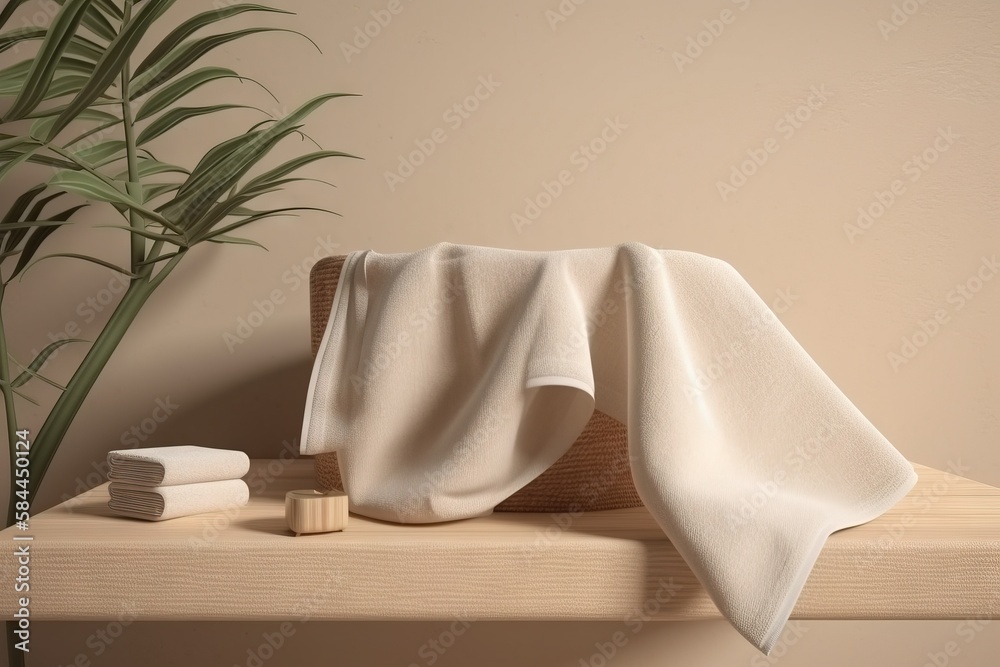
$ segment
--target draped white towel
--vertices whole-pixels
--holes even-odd
[[[244,506],[249,500],[249,490],[247,484],[241,479],[153,487],[116,482],[109,484],[109,509],[122,516],[158,521],[202,513],[223,511]]]
[[[248,455],[242,451],[228,450],[189,445],[179,445],[110,451],[107,457],[109,467],[108,480],[151,486],[163,486],[234,479],[240,478],[248,473],[250,464]]]
[[[724,261],[688,252],[659,250],[635,242],[601,249],[532,252],[443,244],[406,254],[351,253],[346,259],[309,387],[300,451],[305,454],[337,451],[351,511],[378,519],[402,522],[434,522],[481,516],[543,472],[569,448],[596,408],[628,425],[630,466],[640,498],[724,615],[752,643],[767,654],[778,639],[825,540],[833,531],[870,521],[895,504],[917,481],[913,468],[837,388],[736,271]]]

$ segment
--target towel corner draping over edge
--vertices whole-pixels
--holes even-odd
[[[602,249],[529,252],[442,243],[413,253],[387,255],[363,250],[347,256],[309,387],[301,448],[304,455],[336,451],[352,512],[379,519],[415,524],[483,516],[562,457],[597,408],[627,425],[632,474],[640,498],[726,618],[753,644],[767,654],[777,641],[821,549],[831,532],[872,520],[898,502],[917,481],[912,466],[851,403],[788,332],[742,277],[727,262],[690,252],[659,250],[635,242]]]

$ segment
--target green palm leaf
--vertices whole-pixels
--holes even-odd
[[[175,235],[162,234],[143,229],[139,229],[125,225],[95,225],[95,228],[104,228],[125,230],[142,237],[150,240],[167,242],[183,248],[189,247],[187,243],[180,237]]]
[[[20,92],[5,116],[5,121],[16,120],[22,118],[35,108],[43,99],[56,70],[59,61],[76,31],[91,0],[66,0],[65,5],[55,17],[38,52],[32,62],[23,86]]]
[[[69,95],[76,94],[87,84],[89,77],[82,75],[69,75],[58,78],[54,81],[44,93],[44,99],[47,100]]]
[[[86,10],[81,24],[97,36],[106,41],[112,40],[116,34],[114,28],[99,7],[102,3],[101,0],[97,0]],[[65,5],[65,0],[55,0],[59,5]],[[123,15],[119,12],[116,18],[119,19]]]
[[[78,34],[73,37],[66,49],[66,53],[78,56],[89,60],[95,63],[100,59],[106,48]]]
[[[293,217],[291,211],[309,210],[328,213],[335,215],[340,215],[332,211],[326,209],[315,207],[287,207],[284,208],[261,212],[247,217],[213,231],[205,236],[203,240],[211,241],[215,237],[228,234],[228,233],[257,221],[273,217],[280,217],[284,216]]]
[[[68,105],[64,104],[54,106],[36,109],[25,117],[25,119],[29,119],[36,120],[36,119],[53,117],[57,116],[63,112]],[[99,103],[95,103],[92,107],[107,106],[111,103],[108,102],[103,102]],[[83,117],[85,112],[81,112],[81,117]],[[120,107],[120,101],[116,104]],[[86,111],[90,111],[93,109],[89,109]],[[115,118],[121,119],[116,116]]]
[[[49,202],[60,197],[66,193],[60,192],[39,199],[24,218],[25,222],[20,224],[33,224],[42,213],[42,211]],[[4,246],[4,251],[13,250],[29,231],[30,227],[26,229],[18,228],[18,223],[11,222],[4,228],[11,231]],[[43,183],[32,190],[40,188],[39,192],[44,191],[47,186]]]
[[[94,0],[94,7],[99,9],[113,18],[119,21],[123,19],[123,14],[122,9],[117,6],[113,0]]]
[[[24,400],[36,406],[40,406],[39,402],[33,398],[23,393],[18,389],[12,389],[13,393],[20,397]]]
[[[200,160],[182,186],[177,197],[188,197],[200,191],[210,183],[219,179],[223,174],[221,168],[227,159],[241,148],[261,141],[262,131],[249,131],[244,134],[233,137],[218,144],[208,151]],[[171,208],[175,209],[179,207],[182,202],[174,199]]]
[[[30,153],[27,157],[26,161],[30,163],[61,169],[78,169],[79,167],[63,159],[41,154]],[[0,168],[0,172],[3,172],[7,164],[11,161],[20,158],[22,154],[15,151],[6,151],[0,154],[0,165],[5,165]]]
[[[36,144],[37,142],[28,137],[17,136],[0,141],[0,153],[4,153],[15,150],[27,144]]]
[[[125,184],[121,182],[121,189],[114,187],[90,173],[85,171],[61,171],[51,178],[48,183],[51,187],[64,189],[88,199],[120,205],[137,212],[151,220],[172,228],[176,232],[180,231],[168,220],[156,212],[149,209],[128,195],[124,190]]]
[[[158,161],[153,159],[141,159],[138,164],[138,176],[142,179],[155,174],[172,172],[186,174],[191,173],[182,167],[175,165]],[[126,181],[128,178],[128,171],[126,170],[121,172],[114,177],[115,180]]]
[[[150,96],[140,108],[135,118],[136,122],[143,120],[167,107],[182,97],[208,82],[219,79],[232,78],[250,81],[259,86],[274,97],[262,84],[250,78],[241,76],[231,69],[218,67],[204,67],[196,70],[179,78],[174,82]],[[132,99],[137,97],[133,92]]]
[[[144,203],[154,200],[168,193],[175,191],[180,188],[180,183],[155,183],[151,184],[143,184],[143,199]]]
[[[195,218],[198,211],[206,211],[232,184],[227,181],[236,182],[241,174],[232,180],[233,167],[227,167],[227,160],[245,146],[263,144],[262,131],[246,133],[222,142],[214,147],[200,160],[171,201],[157,209],[166,216],[177,221],[184,228],[184,220]]]
[[[292,14],[292,12],[254,4],[240,4],[227,7],[219,8],[204,12],[189,19],[170,32],[147,56],[135,70],[135,75],[139,76],[157,64],[186,39],[198,30],[211,24],[242,13],[255,11],[288,14]]]
[[[35,204],[25,217],[24,220],[37,220],[45,206],[50,202],[62,196],[67,193],[58,191],[37,201]],[[37,187],[42,187],[45,185],[43,184]]]
[[[336,185],[326,180],[308,177],[289,177],[287,178],[274,180],[254,186],[253,188],[245,188],[239,191],[240,194],[248,196],[248,200],[270,192],[282,189],[287,184],[302,182],[313,182],[325,185],[336,189]]]
[[[138,278],[138,275],[130,271],[103,259],[87,255],[76,253],[54,253],[39,258],[27,266],[22,273],[22,279],[27,270],[41,262],[48,259],[61,258],[77,259],[98,265],[112,270],[118,272],[131,278]]]
[[[67,142],[66,142],[65,146],[73,146],[77,145],[85,139],[94,134],[101,133],[102,137],[104,131],[109,128],[114,127],[122,123],[121,119],[115,118],[115,120],[105,122],[105,123],[91,127]]]
[[[24,385],[33,377],[37,377],[44,380],[38,373],[54,352],[64,345],[77,342],[88,342],[83,339],[73,338],[67,338],[54,341],[45,347],[28,365],[23,372],[11,381],[11,387],[16,388]],[[52,384],[61,389],[65,388],[49,381]]]
[[[89,106],[105,92],[122,70],[141,39],[155,20],[172,5],[175,0],[148,0],[144,9],[124,26],[119,34],[112,40],[104,54],[94,67],[94,74],[87,83],[57,119],[46,140],[50,140],[76,117],[78,113]]]
[[[155,256],[136,263],[136,266],[141,267],[150,265],[180,256],[186,251],[182,250],[177,251]]]
[[[308,153],[270,168],[257,169],[279,142],[300,131],[307,116],[336,93],[311,100],[286,117],[264,121],[206,150],[192,170],[158,160],[144,148],[194,117],[242,107],[227,99],[174,106],[206,83],[225,78],[257,82],[223,67],[201,67],[199,60],[213,50],[258,33],[288,32],[314,42],[300,32],[256,23],[247,29],[229,31],[221,22],[240,15],[291,14],[283,8],[223,1],[191,12],[150,41],[150,30],[173,5],[175,0],[43,0],[59,9],[49,28],[9,26],[0,37],[0,54],[6,53],[11,63],[23,44],[35,56],[0,70],[0,108],[7,109],[5,120],[28,120],[12,134],[0,133],[0,181],[24,164],[52,167],[44,182],[14,201],[16,210],[0,210],[0,261],[15,266],[4,286],[39,262],[59,256],[85,261],[133,277],[109,320],[64,387],[40,373],[65,340],[49,346],[11,377],[3,335],[0,348],[8,424],[18,424],[11,396],[35,378],[62,390],[34,439],[29,470],[34,484],[40,483],[77,413],[125,332],[156,289],[197,241],[262,247],[257,241],[232,235],[252,223],[302,210],[334,212],[312,207],[254,210],[246,203],[304,179],[293,172],[325,157],[356,157],[343,153],[305,146],[294,153]],[[82,205],[58,211],[51,201],[68,192],[96,204],[107,215],[100,225],[128,231],[129,239],[111,234],[111,241],[129,241],[129,264],[115,265],[116,257],[107,253],[81,254],[75,247],[55,254],[45,244],[52,233],[69,224]],[[27,0],[0,0],[0,27],[10,21]],[[14,521],[11,505],[7,523]]]
[[[0,12],[0,27],[6,24],[9,19],[17,9],[21,5],[28,0],[8,0],[8,2]]]
[[[243,138],[236,149],[223,156],[218,167],[199,175],[197,166],[176,197],[164,210],[174,215],[179,225],[190,232],[191,238],[195,237],[220,218],[217,214],[211,213],[219,199],[244,175],[278,143],[287,136],[297,131],[300,126],[292,126],[275,133],[267,132],[258,132]],[[242,197],[238,203],[244,203],[252,197]],[[192,181],[197,185],[191,186]]]
[[[14,157],[4,159],[0,164],[0,182],[19,164],[31,158],[36,152],[40,150],[41,146],[37,145],[33,145],[25,150],[16,152]]]
[[[164,114],[148,125],[140,134],[136,141],[138,145],[144,144],[163,134],[182,122],[188,119],[224,110],[235,109],[253,109],[265,113],[264,111],[255,107],[241,104],[221,104],[212,106],[190,107],[181,107],[173,109]]]
[[[26,231],[35,228],[63,226],[70,223],[69,221],[53,220],[39,220],[34,220],[13,223],[6,228],[9,230]]]
[[[86,59],[63,57],[55,67],[52,78],[47,88],[42,91],[45,99],[49,99],[54,96],[52,91],[60,80],[70,77],[85,81],[91,76],[95,65]],[[19,95],[26,85],[32,61],[26,60],[0,71],[0,97]],[[31,118],[49,114],[51,110],[34,108],[21,118]]]
[[[354,155],[337,151],[323,150],[302,155],[292,159],[252,179],[244,187],[245,191],[278,180],[290,173],[297,170],[306,165],[319,160],[335,157],[347,157],[357,159],[361,159]]]
[[[23,272],[31,260],[46,238],[55,231],[57,227],[46,226],[37,228],[29,235],[20,255],[17,263],[8,282]],[[67,220],[77,211],[88,205],[82,204],[65,210],[53,216],[52,219],[57,220]]]
[[[47,32],[45,28],[33,26],[28,26],[0,34],[0,52],[5,51],[22,41],[44,38]]]
[[[0,70],[0,96],[9,96],[18,94],[26,79],[27,75],[32,63],[31,59],[26,59]]]
[[[132,99],[136,98],[165,83],[184,70],[208,52],[229,42],[254,34],[269,32],[283,32],[292,33],[308,39],[305,35],[293,30],[278,28],[258,27],[224,33],[182,43],[161,59],[158,63],[133,80]]]
[[[219,235],[207,240],[214,243],[225,244],[230,244],[249,245],[261,248],[262,249],[267,250],[267,248],[258,242],[250,239],[229,236],[227,235]]]
[[[25,232],[12,230],[12,226],[19,222],[23,214],[34,199],[38,195],[46,189],[45,185],[41,184],[23,193],[16,199],[0,222],[0,240],[4,241],[4,252],[9,251],[15,247]]]
[[[248,195],[244,194],[238,194],[211,206],[208,210],[199,217],[198,222],[199,231],[192,233],[191,237],[193,241],[203,240],[212,235],[207,232],[217,223],[229,216],[235,215],[234,211],[263,192]]]
[[[112,139],[88,146],[72,152],[75,157],[87,163],[95,166],[99,166],[109,161],[113,161],[112,158],[124,156],[126,148],[126,143],[124,140]]]
[[[49,115],[39,118],[33,122],[29,130],[29,135],[41,141],[48,135],[56,120],[56,115],[61,112],[57,111]],[[114,115],[97,109],[84,109],[77,116],[75,120],[94,121],[111,124],[121,122],[121,119]],[[71,141],[70,144],[76,143],[76,141]]]
[[[79,58],[71,57],[65,53],[58,62],[55,68],[55,73],[59,74],[64,72],[80,74],[90,77],[93,74],[95,66],[94,62]]]
[[[239,180],[252,166],[265,156],[278,141],[298,129],[299,123],[320,106],[331,99],[354,95],[339,93],[329,93],[317,97],[305,103],[291,113],[273,123],[266,129],[248,133],[237,143],[233,144],[234,149],[220,152],[219,159],[206,163],[205,159],[194,169],[175,199],[163,211],[165,215],[178,221],[182,227],[198,234],[207,227],[200,221],[201,217],[223,193]]]
[[[36,196],[46,189],[45,185],[41,184],[25,192],[18,197],[11,206],[0,222],[0,234],[2,234],[6,226],[20,220],[22,215],[27,209]]]

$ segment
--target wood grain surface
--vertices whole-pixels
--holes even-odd
[[[352,515],[345,531],[295,537],[286,526],[284,500],[287,490],[312,487],[312,460],[256,460],[247,478],[252,500],[243,508],[155,523],[113,517],[108,510],[106,484],[33,517],[26,533],[9,527],[0,536],[9,546],[0,558],[3,589],[0,611],[9,618],[22,594],[12,591],[18,567],[13,538],[30,536],[30,611],[34,620],[113,619],[125,616],[141,620],[272,619],[608,619],[644,618],[672,620],[720,617],[718,611],[644,507],[593,512],[577,516],[503,512],[477,519],[430,525],[397,525]],[[916,464],[920,482],[908,496],[876,521],[835,533],[828,539],[793,613],[793,618],[854,619],[962,618],[1000,613],[1000,489]]]

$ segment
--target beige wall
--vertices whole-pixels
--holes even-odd
[[[998,226],[1000,6],[990,0],[906,1],[895,14],[891,0],[831,2],[772,0],[637,2],[530,0],[506,3],[363,0],[356,3],[285,0],[297,16],[278,21],[316,38],[323,55],[290,35],[259,36],[210,56],[263,82],[282,100],[277,106],[248,85],[218,85],[203,100],[240,100],[280,114],[312,95],[336,89],[365,95],[327,105],[306,128],[320,144],[366,158],[315,165],[310,174],[337,182],[338,190],[307,184],[274,201],[329,205],[344,218],[313,215],[263,225],[247,234],[270,247],[270,253],[239,247],[198,249],[150,303],[92,393],[48,474],[39,509],[75,492],[131,427],[151,426],[157,400],[177,406],[144,444],[199,442],[267,456],[297,437],[308,370],[307,290],[295,277],[316,255],[371,247],[383,252],[413,250],[442,240],[525,249],[601,246],[628,240],[720,256],[736,266],[825,370],[909,459],[939,468],[959,462],[970,478],[1000,486],[1000,357],[994,347],[1000,325],[1000,281],[988,264],[1000,249]],[[956,635],[957,620],[937,623],[803,623],[804,637],[780,659],[781,665],[922,665]],[[22,358],[72,322],[93,337],[102,319],[89,320],[87,298],[100,298],[111,274],[57,259],[13,289],[7,304],[11,343]],[[438,665],[521,663],[574,666],[617,628],[612,624],[478,625]],[[241,665],[268,625],[189,626],[133,625],[93,665],[178,664],[186,654],[185,665]],[[304,664],[313,651],[379,652],[372,664],[428,664],[416,651],[447,624],[305,627],[269,664]],[[643,665],[666,653],[688,665],[761,664],[749,646],[723,623],[653,625],[614,659],[616,665]],[[260,116],[233,112],[216,120],[197,120],[154,147],[158,157],[190,164],[214,141]],[[59,664],[89,650],[85,639],[106,623],[54,624],[38,631],[46,646],[31,664]],[[109,259],[122,257],[122,237],[113,230],[82,229],[61,234],[64,247],[103,249]],[[949,664],[979,667],[1000,653],[999,624],[984,628]],[[224,335],[271,295],[282,301],[250,337],[230,350]],[[372,18],[371,11],[392,17],[369,42],[349,54],[345,48]],[[386,179],[419,144],[435,148],[410,175]],[[50,369],[65,378],[81,352],[66,348]],[[922,345],[905,364],[889,360],[914,335]],[[207,3],[181,0],[169,14],[176,19],[204,9]],[[859,210],[891,199],[881,216],[858,224]],[[38,429],[41,412],[24,408],[19,425]],[[745,183],[732,178],[732,170],[756,155],[759,167],[747,162]],[[536,217],[525,198],[543,205]],[[42,6],[29,1],[25,17]],[[94,209],[87,220],[107,221]]]

